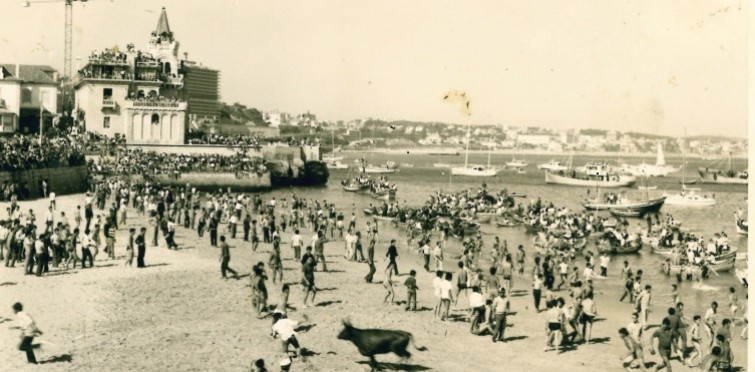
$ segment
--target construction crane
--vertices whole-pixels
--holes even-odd
[[[71,70],[72,62],[72,44],[73,40],[72,33],[73,3],[76,1],[84,3],[89,0],[31,0],[22,2],[22,6],[29,7],[33,4],[42,3],[65,3],[65,33],[64,56],[64,67],[62,79],[63,111],[65,116],[70,116],[70,111],[72,107],[72,74]]]

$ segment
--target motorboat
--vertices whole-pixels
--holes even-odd
[[[544,170],[554,172],[564,171],[568,170],[568,166],[560,162],[555,160],[551,160],[551,161],[537,165],[537,169],[542,170]]]
[[[507,162],[505,163],[506,167],[516,169],[520,169],[525,167],[529,164],[522,159],[515,159],[515,158],[511,160],[513,161]]]
[[[481,165],[469,165],[461,167],[455,167],[451,168],[452,175],[466,176],[485,177],[491,177],[496,176],[497,172],[496,168],[492,168]]]
[[[658,212],[666,200],[665,196],[658,198],[650,199],[643,201],[633,202],[625,198],[620,199],[613,203],[596,200],[588,200],[583,203],[584,208],[588,210],[634,211],[636,211],[642,214]]]
[[[681,191],[675,194],[666,196],[666,203],[670,205],[681,206],[712,206],[716,204],[716,200],[713,196],[703,195],[700,194],[701,189],[697,188],[691,188],[683,187]]]
[[[746,170],[738,172],[732,170],[731,161],[731,152],[729,155],[728,170],[722,170],[713,168],[703,167],[698,168],[698,172],[701,178],[701,182],[706,183],[731,184],[744,185],[748,185],[748,171]]]
[[[334,160],[336,161],[329,161],[325,162],[327,168],[331,170],[336,169],[348,169],[349,167],[348,165],[343,163],[339,160]]]
[[[608,188],[630,187],[636,183],[636,176],[618,174],[608,174],[604,176],[593,176],[576,173],[574,170],[571,174],[565,173],[563,174],[546,171],[545,174],[545,182],[548,184],[556,184],[574,186],[580,186]]]
[[[671,173],[680,170],[674,167],[666,165],[661,143],[658,143],[657,148],[656,164],[650,164],[644,163],[637,165],[623,164],[620,168],[621,171],[635,176],[656,177],[664,177]]]

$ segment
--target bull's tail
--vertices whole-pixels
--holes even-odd
[[[419,351],[425,351],[429,350],[425,347],[419,346],[417,346],[413,337],[413,335],[410,335],[410,340],[413,347]]]

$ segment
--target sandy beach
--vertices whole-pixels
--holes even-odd
[[[199,240],[195,231],[177,228],[178,251],[147,245],[145,269],[123,267],[127,229],[121,226],[116,237],[116,260],[109,260],[101,247],[93,269],[53,269],[41,278],[23,275],[22,263],[12,269],[0,267],[0,365],[7,371],[246,371],[254,359],[263,358],[271,371],[278,371],[277,362],[283,358],[279,340],[270,336],[271,318],[258,319],[251,309],[248,275],[254,262],[267,262],[270,246],[262,243],[256,253],[240,236],[230,240],[232,260],[229,265],[243,275],[240,280],[220,279],[219,249],[210,246],[208,235]],[[285,282],[292,284],[289,317],[301,321],[306,314],[312,324],[297,337],[309,356],[294,359],[291,371],[369,371],[367,363],[352,344],[336,339],[344,317],[360,328],[401,329],[412,333],[418,345],[427,346],[428,352],[411,351],[414,357],[405,363],[394,355],[377,356],[387,370],[426,371],[453,371],[542,370],[619,371],[625,348],[616,331],[630,322],[631,305],[618,302],[622,287],[617,275],[621,260],[612,260],[608,279],[596,281],[597,320],[592,333],[594,342],[569,351],[545,351],[545,311],[537,314],[533,309],[529,272],[513,279],[511,326],[506,331],[506,343],[492,343],[490,338],[469,334],[469,324],[460,319],[442,322],[433,317],[432,273],[425,273],[420,257],[407,244],[402,231],[380,222],[381,238],[375,252],[377,271],[374,285],[363,282],[368,266],[343,259],[343,241],[326,243],[329,273],[316,272],[317,306],[302,309],[299,263],[295,262],[289,242],[292,230],[281,235]],[[403,305],[383,306],[383,259],[391,237],[399,240],[399,277],[394,277],[397,301],[406,299],[402,283],[410,269],[417,270],[419,312],[405,312]],[[38,366],[27,366],[23,353],[17,350],[19,331],[11,328],[16,322],[10,306],[19,300],[45,335],[36,339]],[[746,341],[739,339],[741,324],[732,328],[735,365],[747,369]],[[650,324],[659,325],[671,300],[655,295],[651,304]],[[58,210],[71,211],[84,203],[84,195],[58,197]],[[729,316],[725,291],[710,291],[710,299],[720,302],[719,320]],[[21,203],[22,210],[34,209],[38,222],[43,218],[47,200]],[[130,209],[127,227],[146,227],[146,220]],[[275,304],[281,286],[268,281],[269,303]],[[644,334],[646,361],[659,362],[659,357],[649,355],[651,330]],[[687,304],[686,315],[703,314],[707,304]],[[673,370],[691,370],[674,359]],[[671,280],[651,284],[660,287],[670,286]],[[314,232],[304,228],[305,243]],[[529,267],[533,253],[532,247],[527,247]],[[358,215],[358,227],[368,220]],[[222,224],[218,234],[228,236]],[[742,303],[745,291],[738,286]],[[568,297],[563,290],[555,295]],[[458,304],[467,307],[463,298]],[[455,316],[468,312],[454,311]],[[3,211],[8,203],[0,203]]]

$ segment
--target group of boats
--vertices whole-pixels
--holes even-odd
[[[377,199],[389,201],[390,200],[395,200],[397,191],[397,185],[388,181],[384,176],[380,176],[378,179],[374,179],[365,174],[362,174],[357,176],[346,179],[341,182],[343,190],[347,192],[360,192],[368,194]]]

